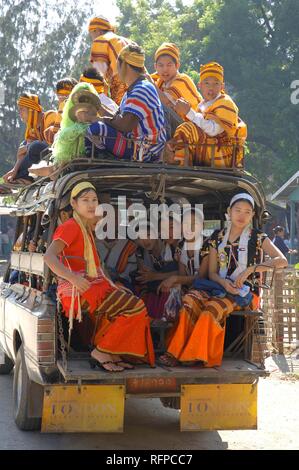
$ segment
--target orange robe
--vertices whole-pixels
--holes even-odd
[[[180,98],[184,98],[191,106],[191,108],[197,111],[199,103],[202,101],[202,97],[192,79],[186,74],[180,73],[178,72],[175,78],[171,82],[167,84],[160,78],[158,74],[152,74],[151,76],[155,82],[156,86],[163,92],[175,101]],[[180,115],[181,118],[186,121],[187,119],[185,115]]]
[[[109,31],[98,37],[93,41],[91,49],[90,62],[105,62],[108,66],[108,70],[105,78],[107,80],[110,90],[111,98],[119,105],[127,89],[127,87],[120,79],[117,73],[117,58],[120,52],[129,42],[124,38],[115,34],[114,32]]]
[[[213,120],[224,129],[222,133],[213,137],[206,134],[202,129],[192,122],[186,122],[177,127],[172,143],[175,147],[175,154],[174,158],[181,166],[185,165],[214,166],[218,168],[231,168],[232,166],[243,167],[244,149],[244,145],[247,135],[247,126],[239,117],[238,112],[238,108],[231,98],[223,92],[203,113],[204,118],[208,120]]]
[[[57,111],[51,111],[51,116],[48,117],[45,123],[45,127],[43,132],[44,140],[50,145],[52,145],[54,141],[55,134],[59,131],[62,117],[62,113],[65,102],[64,100],[63,102],[59,103],[59,106]]]
[[[233,311],[241,309],[232,297],[227,296],[223,298],[211,297],[205,292],[194,289],[190,289],[183,298],[183,305],[180,311],[177,323],[169,333],[167,345],[167,351],[181,362],[198,361],[203,361],[205,366],[209,367],[220,366],[222,361],[225,337],[226,319]],[[261,263],[263,259],[262,245],[267,235],[257,229],[252,229],[251,237],[249,241],[248,250],[248,266]],[[236,267],[234,259],[238,259],[238,243],[226,246],[227,254],[227,258],[230,264],[229,269],[233,272]],[[218,251],[219,244],[223,239],[224,231],[216,231],[211,237],[209,241],[209,245]],[[255,288],[252,292],[253,296],[250,306],[247,307],[255,310],[258,306],[259,300],[259,289]],[[229,256],[229,251],[234,249],[234,256]]]
[[[74,304],[74,312],[78,315],[80,301],[81,309],[87,312],[94,326],[93,343],[99,350],[107,353],[134,356],[143,359],[153,366],[154,364],[154,353],[150,329],[149,319],[146,308],[143,302],[132,294],[116,286],[105,276],[101,268],[99,259],[93,238],[91,238],[93,252],[99,275],[95,279],[88,278],[85,274],[84,247],[84,239],[80,227],[74,219],[70,219],[56,229],[53,240],[61,240],[67,245],[62,253],[62,262],[71,270],[87,278],[91,284],[90,288],[82,295],[76,296]],[[58,285],[58,296],[67,317],[72,304],[73,287],[68,281],[60,279]]]
[[[51,144],[49,141],[49,137],[45,132],[47,128],[54,124],[56,116],[56,112],[53,110],[49,110],[49,111],[38,113],[34,111],[34,112],[29,113],[29,120],[27,123],[27,127],[25,137],[29,142],[36,141],[34,140],[45,141]],[[33,117],[35,112],[35,117]]]
[[[220,366],[222,361],[225,335],[225,325],[227,316],[233,311],[238,308],[235,302],[227,297],[222,299],[216,298],[209,298],[207,293],[191,289],[183,298],[183,307],[180,309],[178,322],[170,332],[167,342],[167,351],[181,362],[203,361],[205,366],[209,367]]]

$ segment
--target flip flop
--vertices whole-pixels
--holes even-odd
[[[158,360],[157,362],[159,365],[159,363],[165,366],[172,367],[176,367],[181,365],[179,361],[173,356],[168,353],[164,353],[166,354],[161,355]]]
[[[90,358],[89,361],[91,369],[96,369],[94,368],[98,367],[102,369],[107,372],[120,372],[124,371],[124,367],[119,370],[112,370],[108,369],[105,367],[104,366],[108,364],[116,364],[116,363],[112,361],[108,361],[100,362],[97,360],[93,358]]]

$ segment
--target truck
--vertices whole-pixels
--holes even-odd
[[[46,432],[124,432],[125,402],[133,397],[159,398],[164,407],[179,410],[180,431],[257,429],[257,402],[259,378],[268,375],[263,364],[262,350],[258,361],[253,356],[253,346],[263,332],[262,310],[248,310],[232,312],[227,321],[225,347],[223,363],[218,367],[168,367],[158,364],[153,368],[145,364],[137,365],[133,370],[111,373],[89,367],[89,352],[72,343],[68,335],[66,320],[54,296],[55,277],[44,262],[44,252],[29,252],[27,248],[29,230],[33,241],[38,241],[47,220],[46,244],[50,244],[57,225],[61,200],[78,181],[91,181],[99,194],[109,192],[112,204],[121,196],[141,202],[147,207],[152,203],[203,204],[206,234],[224,226],[226,210],[233,195],[241,191],[247,191],[255,200],[256,208],[253,224],[260,229],[268,217],[263,189],[257,180],[240,168],[224,169],[205,167],[178,167],[161,163],[123,162],[103,157],[95,159],[77,158],[68,164],[51,179],[41,178],[22,190],[18,195],[12,215],[17,218],[15,239],[9,262],[0,287],[0,374],[9,374],[14,368],[13,387],[13,414],[16,425],[22,430],[39,430]],[[152,327],[157,355],[165,350],[165,335],[170,325],[159,323]]]

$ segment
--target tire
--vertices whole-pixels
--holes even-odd
[[[27,431],[39,430],[41,426],[41,418],[33,418],[28,416],[29,402],[30,386],[32,382],[29,378],[26,366],[24,354],[23,346],[21,346],[18,351],[16,358],[14,377],[13,386],[13,403],[14,419],[16,424],[20,430],[29,430]]]
[[[4,360],[5,360],[4,364],[0,364],[0,375],[7,375],[10,373],[14,366],[14,363],[3,351],[4,355]]]
[[[180,397],[162,397],[164,398],[160,398],[161,404],[162,402],[163,407],[168,408],[179,410],[180,410],[181,407],[180,402]]]

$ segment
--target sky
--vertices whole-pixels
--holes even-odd
[[[119,13],[119,10],[116,5],[116,1],[114,0],[93,0],[92,2],[94,7],[94,11],[95,15],[98,14],[105,16],[111,20],[111,21],[115,21],[115,20]],[[189,5],[193,3],[193,0],[183,0],[183,4]],[[83,0],[83,3],[87,3],[90,4],[90,2],[85,2],[87,1]]]

